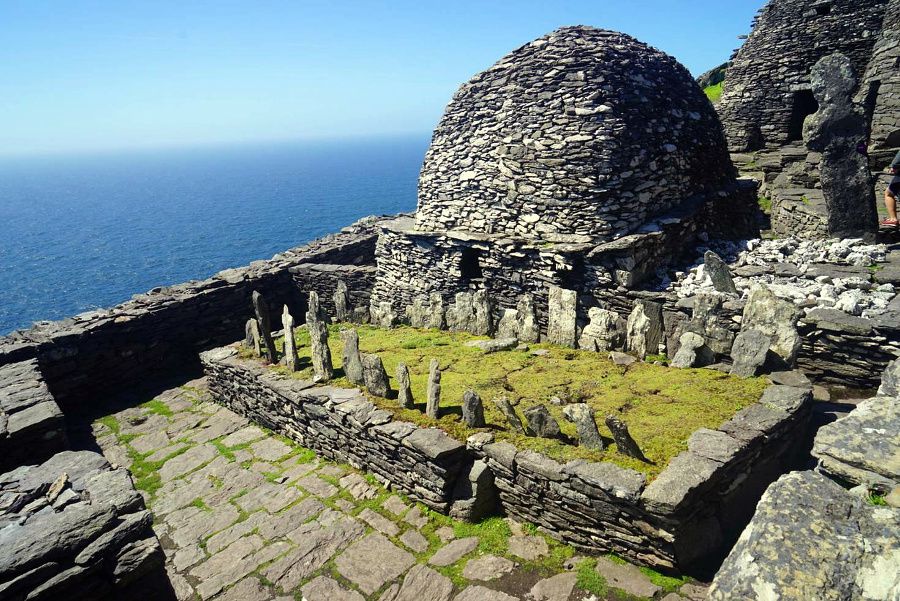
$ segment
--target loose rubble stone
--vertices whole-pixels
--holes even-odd
[[[429,369],[429,373],[427,387],[427,394],[426,415],[431,418],[437,420],[440,416],[441,375],[441,371],[439,367],[439,361],[436,359],[431,359]]]
[[[630,457],[643,461],[647,460],[640,448],[630,434],[624,421],[613,415],[607,415],[604,421],[611,432],[615,441],[617,452]]]
[[[536,436],[544,438],[558,438],[561,434],[558,422],[550,413],[545,405],[540,404],[529,408],[524,411],[529,430]]]
[[[615,365],[622,366],[626,367],[635,363],[638,360],[634,357],[625,353],[614,351],[609,354],[609,358]]]
[[[272,335],[270,316],[268,306],[263,296],[257,291],[253,291],[252,296],[252,300],[257,322],[259,326],[261,337],[265,350],[267,361],[273,365],[277,362],[276,352]]]
[[[398,391],[398,405],[403,408],[408,409],[412,409],[415,405],[411,388],[409,371],[406,363],[398,363],[396,376]]]
[[[284,358],[285,364],[289,371],[294,372],[298,371],[299,363],[294,335],[294,320],[286,304],[282,314],[282,321],[284,337]]]
[[[705,339],[701,336],[693,332],[684,332],[679,339],[679,347],[670,364],[671,367],[680,368],[702,367],[713,363],[715,359],[714,355],[711,350],[706,345]]]
[[[384,398],[388,398],[391,392],[389,379],[380,357],[374,354],[362,354],[362,360],[363,378],[367,390],[372,395]]]
[[[770,349],[784,360],[787,365],[794,365],[802,340],[796,326],[801,314],[799,309],[791,303],[777,298],[766,285],[758,285],[752,289],[744,309],[742,320],[742,329],[754,329],[765,335],[770,337],[772,341]]]
[[[575,423],[579,441],[579,445],[588,448],[599,450],[603,450],[605,446],[596,424],[594,410],[584,403],[577,403],[563,406],[563,415],[569,421]]]
[[[462,403],[462,413],[463,421],[469,428],[481,428],[486,426],[484,415],[484,410],[482,401],[478,394],[471,390],[464,392]]]
[[[352,329],[341,329],[340,334],[342,341],[342,365],[345,377],[352,383],[358,385],[364,385],[365,381],[363,375],[362,361],[359,346],[359,337],[357,331]]]
[[[555,286],[549,286],[548,324],[547,339],[551,343],[572,348],[576,348],[577,320],[577,292],[573,290],[568,290]]]

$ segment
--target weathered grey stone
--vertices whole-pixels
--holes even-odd
[[[444,431],[436,428],[417,428],[405,438],[403,440],[403,444],[416,449],[421,452],[430,459],[436,460],[451,455],[458,453],[464,449],[465,445],[447,435]]]
[[[662,306],[658,303],[651,301],[637,301],[627,321],[626,330],[627,347],[629,351],[635,354],[642,359],[649,355],[660,353],[659,345],[664,341],[664,333],[662,317]]]
[[[599,557],[597,561],[596,570],[606,581],[610,588],[621,590],[630,595],[651,598],[656,596],[661,590],[660,586],[655,585],[636,567],[632,565],[615,563],[604,557]]]
[[[363,373],[362,361],[359,348],[359,339],[357,331],[352,329],[342,329],[340,333],[342,341],[342,367],[346,378],[352,383],[358,385],[365,385]]]
[[[773,372],[767,375],[768,379],[775,384],[790,386],[794,387],[811,388],[812,384],[808,377],[801,370],[792,370],[786,371]]]
[[[335,321],[340,322],[347,322],[350,318],[350,308],[351,304],[349,296],[349,291],[346,283],[342,280],[338,280],[333,297],[333,301],[335,306]]]
[[[636,503],[640,496],[646,482],[645,476],[637,471],[624,468],[608,462],[597,463],[578,460],[564,465],[563,472],[572,474],[589,486],[602,490],[610,496],[631,503]],[[577,488],[577,484],[573,482],[573,486]]]
[[[356,591],[349,590],[341,586],[334,580],[325,576],[320,575],[315,578],[303,586],[301,590],[303,601],[364,601],[364,597]]]
[[[603,450],[605,447],[603,440],[599,433],[596,423],[594,410],[584,403],[577,403],[563,406],[563,415],[569,421],[575,424],[579,441],[579,445],[588,448],[599,450]]]
[[[266,358],[269,363],[274,364],[277,362],[276,352],[272,335],[271,323],[269,309],[263,296],[257,291],[253,291],[252,296],[252,302],[256,316],[260,331],[261,338],[265,349]]]
[[[518,341],[518,311],[515,309],[503,309],[496,328],[496,337],[499,339],[514,339]]]
[[[878,390],[878,395],[883,396],[897,397],[900,396],[900,359],[896,359],[889,363],[882,375],[880,386]]]
[[[492,305],[485,289],[478,289],[473,296],[473,302],[475,311],[472,334],[487,336],[493,334],[494,330]]]
[[[628,354],[616,351],[609,352],[609,358],[614,364],[618,366],[622,366],[626,367],[635,363],[637,360],[636,358]]]
[[[420,533],[416,530],[408,530],[399,537],[399,539],[402,543],[417,553],[423,553],[429,548],[429,541]]]
[[[756,376],[761,372],[765,364],[772,341],[771,337],[755,329],[743,329],[736,337],[731,353],[733,364],[731,368],[731,374],[744,377]]]
[[[560,437],[561,431],[558,423],[544,404],[539,404],[526,409],[524,413],[530,432],[535,436],[543,438],[556,438]]]
[[[363,378],[366,388],[370,394],[384,398],[388,398],[391,392],[389,379],[380,357],[375,354],[362,354],[362,362]]]
[[[469,560],[462,572],[463,577],[471,580],[488,581],[497,579],[513,571],[515,567],[515,563],[505,558],[492,555],[486,555]]]
[[[258,323],[255,318],[249,318],[245,325],[245,334],[244,347],[253,351],[256,356],[261,356],[262,352],[262,347],[261,336]]]
[[[525,429],[520,419],[508,398],[503,397],[493,399],[493,402],[506,418],[510,428],[515,432],[521,434],[525,434]]]
[[[490,335],[493,331],[493,326],[491,305],[485,289],[479,289],[474,293],[460,292],[455,295],[455,302],[450,305],[446,312],[446,319],[447,327],[452,331],[466,332],[476,335]]]
[[[398,392],[398,405],[403,408],[408,409],[414,408],[414,400],[411,388],[410,377],[408,368],[405,363],[398,363],[396,376]]]
[[[679,347],[670,364],[671,367],[680,368],[702,367],[713,363],[715,359],[714,355],[707,345],[705,339],[701,336],[693,332],[684,332],[679,339]]]
[[[774,595],[786,601],[816,600],[831,601],[854,599],[892,599],[900,589],[900,544],[896,535],[900,528],[900,510],[873,506],[852,495],[829,479],[812,472],[794,472],[783,476],[767,490],[757,506],[756,513],[716,575],[708,592],[709,600],[757,599]]]
[[[712,282],[714,288],[720,292],[730,294],[738,294],[728,266],[719,255],[708,249],[704,255],[704,261],[705,271]]]
[[[713,475],[722,468],[722,464],[718,461],[700,456],[688,451],[681,453],[672,459],[666,468],[644,491],[641,498],[643,503],[652,510],[665,513],[673,513],[683,506],[698,494],[707,488]]]
[[[530,597],[535,601],[568,601],[577,582],[578,578],[578,574],[574,572],[568,572],[555,575],[538,581],[530,590]]]
[[[616,449],[618,453],[643,461],[647,460],[640,448],[631,436],[627,426],[624,421],[613,415],[607,415],[605,419],[605,423],[612,434],[616,445]]]
[[[398,317],[394,310],[392,303],[387,301],[377,303],[373,303],[370,307],[370,312],[371,322],[375,325],[385,328],[392,328],[399,322]]]
[[[747,442],[738,440],[721,431],[700,428],[694,432],[688,440],[688,449],[692,454],[721,463],[728,463],[742,450],[747,446]]]
[[[282,314],[282,321],[284,337],[284,356],[285,366],[292,372],[296,372],[299,367],[299,362],[294,335],[294,320],[286,304]]]
[[[123,586],[138,580],[155,569],[163,565],[165,558],[161,547],[155,536],[130,543],[119,552],[115,559],[116,563],[113,569],[113,580],[118,586]]]
[[[476,585],[470,585],[457,595],[453,601],[521,601],[518,597],[512,596],[503,592]]]
[[[519,341],[525,343],[537,343],[540,339],[540,327],[534,302],[532,295],[528,294],[523,294],[517,305],[517,315],[518,325],[517,329]]]
[[[568,290],[555,286],[550,286],[548,298],[548,323],[547,340],[551,343],[572,348],[576,348],[577,320],[577,292],[573,290]]]
[[[802,340],[796,326],[801,316],[801,311],[792,303],[777,298],[767,286],[760,284],[752,288],[743,312],[742,323],[742,329],[754,329],[771,338],[772,342],[770,348],[775,353],[782,358],[787,365],[794,365]]]
[[[457,562],[464,556],[470,553],[476,549],[480,540],[476,537],[469,537],[454,540],[450,542],[436,552],[429,560],[429,564],[439,567],[443,567],[451,565]]]
[[[397,547],[381,534],[373,533],[356,542],[346,549],[335,561],[337,571],[355,585],[367,595],[371,595],[378,590],[388,582],[395,579],[416,563],[414,557],[409,553]]]
[[[594,307],[588,311],[589,324],[583,329],[578,342],[578,347],[585,350],[596,351],[600,352],[621,349],[623,345],[623,334],[619,329],[620,315],[616,312]]]
[[[309,294],[309,305],[306,317],[307,327],[309,331],[311,356],[314,372],[318,380],[327,381],[333,378],[333,367],[331,353],[328,344],[328,331],[326,323],[320,317],[318,294],[313,290]]]
[[[486,426],[484,415],[484,410],[482,401],[479,395],[471,389],[464,393],[462,403],[462,413],[463,421],[469,428],[481,428]]]
[[[518,345],[518,340],[515,338],[492,338],[494,339],[482,340],[477,340],[466,342],[465,346],[481,349],[485,354],[510,350],[514,348]]]
[[[541,536],[520,534],[509,537],[509,550],[510,554],[528,561],[534,561],[548,554],[549,552],[549,547],[545,539]]]
[[[439,419],[440,415],[441,376],[441,372],[438,359],[431,359],[429,369],[429,373],[427,387],[427,392],[426,415],[434,420]]]
[[[453,591],[453,584],[450,579],[426,566],[421,564],[417,564],[411,568],[404,578],[402,585],[393,601],[449,601]]]
[[[439,292],[434,292],[429,295],[429,320],[427,327],[434,329],[444,329],[446,326],[445,311],[442,297]]]

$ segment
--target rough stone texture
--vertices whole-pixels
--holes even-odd
[[[700,335],[693,332],[685,332],[680,336],[678,349],[675,353],[670,363],[670,367],[679,368],[701,367],[713,363],[715,358],[713,353],[706,344],[706,340]]]
[[[894,397],[900,397],[900,358],[889,363],[883,372],[882,377],[878,391],[878,395]]]
[[[605,447],[603,440],[599,433],[595,419],[594,410],[584,403],[566,405],[563,409],[563,415],[569,421],[575,424],[578,437],[579,445],[588,448],[603,450]]]
[[[475,335],[489,335],[493,333],[493,312],[486,290],[480,289],[473,293],[465,292],[456,293],[455,302],[450,304],[446,313],[447,328],[453,331],[467,332]]]
[[[464,392],[462,403],[462,415],[463,421],[469,428],[481,428],[486,426],[483,403],[478,394],[471,390]]]
[[[493,400],[494,403],[503,414],[507,420],[509,426],[515,433],[525,434],[525,429],[519,417],[509,399],[505,397],[501,397]]]
[[[410,377],[409,371],[407,365],[401,362],[397,366],[396,378],[398,390],[398,405],[403,408],[410,409],[414,408],[414,400],[411,388]]]
[[[802,339],[798,330],[797,325],[802,313],[793,303],[780,299],[765,285],[761,284],[752,288],[743,311],[742,330],[753,329],[771,338],[770,350],[783,359],[786,364],[790,366],[794,365],[802,343]]]
[[[661,590],[660,586],[655,585],[639,570],[634,566],[615,563],[602,557],[597,560],[596,571],[603,576],[609,587],[623,591],[628,594],[638,597],[655,597]]]
[[[478,537],[466,537],[468,538],[455,539],[439,549],[429,560],[429,564],[439,567],[443,567],[454,564],[463,557],[475,550],[479,543]]]
[[[616,451],[621,454],[643,461],[647,460],[639,446],[630,434],[626,423],[619,418],[613,415],[607,415],[605,419],[605,424],[612,434],[616,445]]]
[[[552,285],[549,289],[549,297],[547,341],[551,343],[572,348],[576,348],[577,324],[577,292],[573,290],[568,290]]]
[[[441,372],[438,359],[431,359],[429,369],[429,373],[427,385],[426,415],[434,420],[439,419],[440,415],[441,377]]]
[[[659,346],[664,340],[664,336],[662,306],[658,303],[651,301],[639,301],[635,305],[627,321],[627,328],[626,333],[628,350],[643,358],[648,355],[654,355],[660,352]]]
[[[591,307],[588,312],[589,323],[583,328],[577,344],[580,349],[601,352],[613,350],[621,350],[624,345],[623,329],[620,323],[620,317],[618,313],[596,307]]]
[[[717,254],[711,251],[707,251],[704,255],[704,263],[707,275],[709,276],[715,289],[720,292],[728,294],[738,294],[728,266]]]
[[[540,326],[536,311],[533,297],[529,294],[523,294],[517,304],[516,312],[517,322],[517,337],[520,342],[527,343],[537,343],[540,339]]]
[[[293,372],[297,371],[299,362],[294,335],[294,320],[289,311],[289,309],[285,304],[282,316],[282,320],[284,339],[284,362],[289,371]]]
[[[415,558],[407,552],[397,547],[381,534],[373,533],[350,546],[335,562],[336,569],[346,578],[357,586],[366,594],[370,595],[379,589],[387,582],[395,579],[415,563]]]
[[[470,341],[464,344],[467,346],[480,349],[486,353],[490,353],[510,350],[516,347],[519,343],[518,338],[505,338],[501,337],[487,340],[480,340]]]
[[[729,373],[744,377],[756,376],[760,373],[765,363],[772,342],[772,338],[755,329],[743,329],[736,337],[731,353],[733,364]]]
[[[68,445],[63,415],[48,388],[40,371],[37,361],[29,360],[0,366],[0,472],[25,464],[34,464],[42,462],[57,452],[66,449]]]
[[[873,48],[872,55],[859,90],[857,99],[871,111],[870,138],[870,153],[873,157],[877,168],[890,161],[900,144],[900,119],[897,114],[897,104],[900,97],[900,72],[896,67],[900,52],[900,2],[896,0],[889,0],[886,7],[880,35]]]
[[[497,579],[512,571],[516,565],[508,559],[491,555],[485,555],[480,557],[469,560],[464,568],[462,573],[464,577],[471,580],[488,581]]]
[[[343,280],[338,280],[335,291],[333,295],[334,311],[334,320],[337,322],[345,322],[350,321],[351,315],[351,303],[348,286]]]
[[[307,327],[309,331],[312,365],[317,378],[323,381],[327,381],[333,378],[333,367],[331,353],[328,343],[328,331],[326,323],[321,314],[322,312],[318,299],[317,291],[310,291],[309,296],[309,303],[306,318]]]
[[[900,483],[900,397],[877,396],[860,402],[848,415],[820,428],[815,439],[812,453],[819,461],[819,470],[840,480],[857,485],[862,484],[885,495]]]
[[[870,505],[823,476],[810,472],[795,472],[783,476],[765,492],[757,508],[756,514],[723,564],[709,590],[708,597],[711,601],[775,598],[797,601],[811,599],[832,600],[893,599],[900,595],[900,544],[896,535],[900,527],[900,510]]]
[[[348,329],[342,329],[340,333],[342,344],[342,367],[345,377],[352,383],[358,385],[364,385],[365,383],[363,372],[362,360],[359,348],[359,337],[356,330]]]
[[[862,238],[873,242],[878,223],[874,192],[869,172],[868,158],[856,151],[856,145],[868,135],[868,123],[862,109],[853,103],[851,97],[858,84],[858,76],[850,59],[841,54],[832,54],[819,60],[813,67],[810,76],[812,88],[820,109],[805,120],[803,128],[804,141],[810,150],[821,153],[820,176],[827,214],[827,232],[830,238]]]
[[[374,354],[362,354],[362,361],[363,379],[366,389],[370,394],[384,398],[388,398],[391,392],[389,379],[380,357]]]
[[[525,409],[524,414],[528,425],[528,429],[531,434],[538,437],[547,438],[558,438],[561,434],[558,422],[550,413],[546,406],[542,404],[539,404]]]
[[[0,513],[0,594],[9,599],[40,598],[79,598],[120,599],[125,587],[136,584],[147,575],[160,576],[164,558],[159,544],[151,529],[151,517],[123,468],[114,469],[101,455],[88,451],[63,451],[39,465],[23,467],[0,476],[0,497],[3,501]]]
[[[262,350],[261,334],[260,334],[258,322],[255,318],[249,318],[246,323],[245,328],[245,340],[244,345],[248,350],[252,350],[256,356],[261,356]]]
[[[252,298],[252,302],[256,317],[258,323],[266,357],[269,363],[274,364],[277,360],[276,351],[273,340],[270,315],[268,305],[262,294],[257,291],[253,291]]]
[[[800,139],[802,118],[812,110],[804,110],[810,87],[809,74],[814,64],[823,57],[836,52],[848,55],[857,74],[863,72],[872,55],[873,45],[882,26],[887,0],[837,0],[813,4],[805,0],[771,0],[756,16],[750,36],[733,58],[733,62],[727,73],[722,98],[717,108],[724,124],[730,150],[736,152],[759,149],[766,145],[781,145],[789,141]]]

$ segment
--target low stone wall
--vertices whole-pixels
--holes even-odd
[[[0,366],[0,473],[21,465],[41,463],[55,453],[68,448],[63,415],[43,380],[36,359]]]
[[[162,572],[164,559],[162,550],[151,527],[152,517],[145,509],[143,499],[133,486],[127,470],[120,468],[113,469],[103,456],[89,451],[64,451],[38,466],[25,467],[0,475],[0,598],[12,601],[27,600],[109,600],[146,597],[135,593],[145,580]]]
[[[306,246],[277,255],[272,260],[255,262],[246,267],[226,270],[209,279],[154,289],[112,309],[94,311],[56,322],[42,322],[31,329],[0,338],[0,365],[37,358],[49,389],[65,412],[77,409],[80,401],[98,393],[135,381],[156,370],[176,370],[191,366],[199,368],[196,352],[233,341],[243,335],[245,323],[252,313],[251,294],[255,289],[263,294],[276,316],[285,303],[299,319],[306,312],[307,293],[298,289],[289,271],[290,267],[306,263],[354,265],[372,263],[377,219],[368,218]]]
[[[316,291],[320,301],[320,307],[330,315],[335,315],[334,295],[339,281],[343,281],[347,285],[350,299],[350,307],[360,307],[368,310],[371,292],[374,287],[376,269],[374,265],[353,265],[337,264],[305,263],[289,268],[295,288],[307,292]]]
[[[330,459],[346,463],[374,474],[383,483],[442,513],[448,513],[457,478],[472,461],[467,456],[464,445],[437,428],[422,428],[408,422],[394,421],[390,413],[373,406],[359,390],[316,386],[312,383],[279,376],[257,362],[239,359],[233,346],[206,352],[201,355],[210,391],[215,401],[252,420],[288,437]]]
[[[504,512],[542,527],[549,534],[588,552],[615,552],[634,561],[672,572],[691,570],[721,555],[749,518],[763,489],[788,468],[797,433],[805,428],[811,400],[810,390],[772,385],[759,402],[739,412],[717,430],[697,430],[688,445],[648,487],[642,474],[607,463],[570,462],[564,465],[532,451],[521,451],[507,443],[495,443],[489,433],[475,434],[466,447],[439,430],[393,421],[389,412],[378,409],[357,390],[329,387],[280,376],[256,361],[240,359],[234,346],[203,353],[202,359],[214,400],[331,458],[371,472],[387,484],[441,512],[450,512],[457,483],[475,461],[484,461],[492,474]]]

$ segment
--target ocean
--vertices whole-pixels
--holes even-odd
[[[35,321],[60,319],[87,310],[115,305],[154,287],[208,277],[223,269],[245,265],[337,230],[366,215],[410,211],[415,208],[417,176],[429,141],[427,136],[290,143],[238,147],[134,152],[85,156],[0,159],[0,335],[29,326]]]

